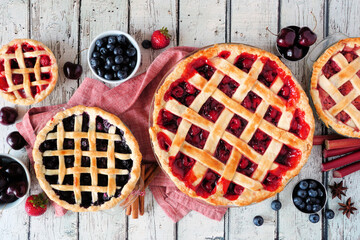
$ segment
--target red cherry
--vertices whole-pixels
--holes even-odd
[[[245,158],[243,158],[240,163],[239,166],[241,169],[245,169],[249,164],[249,161]]]
[[[308,47],[312,45],[316,42],[317,38],[317,35],[311,30],[307,27],[303,27],[299,30],[299,34],[298,43],[303,46]]]
[[[296,38],[296,32],[292,29],[287,27],[282,29],[281,29],[279,34],[277,38],[277,44],[278,46],[287,48],[288,47],[293,46]]]
[[[294,61],[302,59],[305,55],[303,50],[304,49],[299,46],[295,45],[286,50],[284,57],[289,60]]]
[[[13,124],[15,121],[18,115],[16,109],[9,107],[4,107],[0,109],[0,123],[4,125],[6,125]]]
[[[239,128],[241,125],[241,121],[239,119],[235,118],[233,118],[230,123],[230,128],[235,129]]]
[[[79,64],[75,64],[70,62],[66,62],[63,67],[63,71],[66,78],[71,79],[79,79],[81,75],[83,70],[82,71],[82,66]]]
[[[50,61],[51,63],[49,56],[45,55],[43,55],[42,57],[41,55],[40,61],[40,65],[41,67],[50,66]]]

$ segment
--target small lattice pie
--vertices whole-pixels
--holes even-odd
[[[343,135],[360,138],[360,57],[360,38],[349,38],[341,40],[326,50],[313,65],[313,71],[311,81],[311,95],[317,112],[319,116],[327,126],[331,126],[334,130]]]
[[[238,44],[219,44],[199,51],[181,61],[165,79],[155,95],[153,117],[153,125],[149,129],[155,152],[163,168],[179,189],[190,196],[202,199],[214,205],[236,205],[241,206],[261,201],[281,191],[292,177],[296,176],[306,162],[311,150],[314,128],[314,119],[306,95],[289,70],[277,57],[268,52],[249,46]]]
[[[132,134],[119,118],[98,108],[81,106],[77,106],[56,114],[38,134],[34,145],[33,156],[35,163],[34,168],[41,187],[51,199],[63,207],[76,212],[104,210],[114,206],[122,200],[129,196],[137,183],[140,173],[141,154],[136,140]]]
[[[42,43],[31,39],[15,39],[0,49],[0,93],[3,98],[13,103],[23,105],[29,105],[37,103],[43,100],[51,93],[55,86],[58,78],[58,68],[55,57],[51,50]]]

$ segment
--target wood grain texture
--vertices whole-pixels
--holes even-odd
[[[30,37],[34,39],[39,40],[49,47],[53,52],[57,60],[59,68],[59,78],[56,86],[52,93],[43,101],[34,106],[41,106],[54,105],[66,102],[71,97],[78,85],[77,81],[66,79],[63,74],[62,67],[65,62],[73,60],[78,51],[78,37],[79,1],[67,0],[62,1],[31,1],[30,10],[31,22]],[[42,217],[36,218],[30,218],[30,230],[29,239],[77,239],[78,233],[78,214],[70,212],[63,217],[59,218],[54,217],[54,209],[50,206],[49,209]],[[34,194],[41,192],[40,188],[32,168],[32,184],[31,193]]]
[[[226,1],[222,0],[212,0],[204,2],[198,1],[185,0],[180,2],[179,11],[179,46],[190,46],[203,47],[210,44],[225,42]],[[192,211],[177,223],[177,239],[221,239],[225,237],[224,218],[220,221],[211,220],[194,211]]]
[[[321,221],[316,224],[311,223],[309,220],[309,215],[302,213],[293,205],[291,196],[293,188],[297,184],[299,180],[309,178],[315,179],[322,182],[321,163],[321,146],[314,146],[308,161],[301,171],[299,175],[292,180],[285,189],[284,191],[279,194],[279,198],[283,204],[283,208],[279,212],[279,239],[302,239],[310,237],[313,239],[322,239],[322,225]],[[314,18],[311,12],[315,15],[317,22],[317,26],[315,30],[319,42],[322,40],[324,20],[323,21],[324,11],[324,1],[316,1],[311,4],[306,0],[297,1],[293,0],[283,0],[281,3],[280,28],[292,25],[301,26],[307,26],[312,29],[314,28],[315,24]],[[292,62],[285,59],[282,59],[285,64],[290,68],[293,74],[306,92],[310,81],[307,77],[311,70],[306,68],[305,63],[305,59],[296,62]],[[322,124],[320,120],[316,119],[315,125],[316,127],[315,134],[322,134]],[[311,237],[309,234],[311,231]],[[289,224],[290,222],[294,224]]]
[[[273,0],[271,1],[265,0],[260,1],[251,1],[246,4],[240,1],[233,1],[231,9],[231,34],[230,36],[231,42],[237,42],[252,45],[270,51],[275,44],[275,37],[266,31],[266,27],[273,29],[277,29],[278,1]],[[274,198],[249,206],[238,208],[232,208],[229,210],[228,223],[229,228],[228,239],[248,239],[252,238],[259,239],[275,239],[277,235],[277,230],[276,226],[277,222],[277,217],[275,212],[270,207],[271,202]],[[253,218],[257,215],[262,215],[265,221],[264,226],[258,227],[253,224]]]
[[[142,58],[141,65],[138,71],[138,73],[144,72],[154,59],[162,52],[171,47],[176,45],[177,39],[176,29],[177,25],[177,6],[176,1],[146,0],[130,0],[130,11],[129,34],[134,36],[140,47]],[[171,221],[157,204],[150,191],[147,189],[145,199],[145,213],[137,219],[128,218],[128,233],[129,239],[174,239],[176,232],[176,225]],[[163,27],[167,27],[169,32],[172,36],[170,46],[165,49],[159,50],[145,49],[141,46],[141,42],[146,39],[150,40],[152,32]]]
[[[358,223],[360,222],[360,215],[358,211],[348,219],[342,215],[341,211],[337,211],[339,207],[338,203],[340,202],[344,203],[347,198],[351,197],[352,201],[355,202],[355,207],[360,208],[360,188],[358,187],[360,182],[360,172],[356,172],[349,175],[344,178],[344,184],[349,188],[346,193],[347,196],[341,200],[337,199],[331,199],[330,196],[328,203],[329,207],[335,211],[336,215],[334,219],[328,221],[328,235],[329,239],[360,239],[360,227]],[[338,32],[343,33],[351,37],[360,37],[360,32],[359,24],[360,18],[359,14],[360,8],[360,2],[355,0],[348,1],[332,0],[329,3],[329,22],[328,29],[329,35]],[[341,179],[336,179],[332,178],[332,171],[330,171],[328,175],[328,183],[332,185],[335,182],[341,181]],[[331,197],[331,193],[328,193]]]
[[[128,20],[128,5],[126,1],[109,1],[105,4],[100,1],[81,1],[80,18],[81,27],[80,32],[80,50],[88,48],[93,38],[104,31],[113,30],[119,30],[127,32]],[[124,239],[127,235],[127,219],[124,211],[121,210],[119,206],[115,208],[104,212],[90,213],[79,213],[79,218],[78,222],[79,226],[79,239]],[[80,80],[81,82],[86,77],[96,78],[92,73],[87,63],[87,49],[86,51],[81,52],[80,59],[84,72]],[[114,84],[107,84],[109,86],[113,88]]]

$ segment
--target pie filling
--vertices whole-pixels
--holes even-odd
[[[93,202],[92,193],[82,190],[81,195],[81,201],[80,206],[86,208],[101,205],[108,201],[114,197],[119,197],[123,188],[130,178],[129,174],[125,175],[116,175],[116,190],[114,196],[108,196],[107,192],[99,192],[97,200]],[[114,151],[117,153],[130,154],[131,150],[123,137],[123,131],[118,128],[116,128],[115,134],[120,136],[121,141],[114,141]],[[74,185],[74,179],[72,174],[65,176],[62,183],[59,183],[58,175],[45,175],[45,179],[49,182],[50,185],[56,184],[67,185]],[[39,150],[43,153],[51,153],[51,151],[57,150],[57,139],[49,139],[40,144]],[[46,169],[59,169],[59,156],[43,156],[43,164]],[[60,199],[65,201],[71,204],[75,204],[75,196],[73,191],[62,191],[53,188],[54,192],[58,195]],[[96,116],[96,132],[107,133],[112,125],[106,120],[99,116]],[[125,169],[131,172],[133,161],[130,159],[126,160],[122,160],[115,158],[115,169]],[[62,120],[65,132],[73,132],[74,128],[75,114]],[[92,178],[90,173],[80,173],[80,186],[92,186]],[[102,152],[102,151],[106,152],[108,147],[108,140],[98,138],[96,141],[96,151]],[[108,157],[96,157],[96,167],[100,169],[108,169]],[[97,186],[108,187],[108,176],[100,173],[97,176]],[[68,169],[74,167],[75,161],[74,155],[64,155],[65,167]],[[87,113],[83,113],[82,132],[88,132],[89,126],[89,117]],[[75,146],[74,139],[69,139],[65,138],[63,142],[63,149],[74,149]],[[91,163],[90,157],[86,156],[82,156],[81,159],[80,167],[90,167]],[[89,139],[81,138],[81,151],[89,151]],[[57,133],[57,125],[56,127],[48,133]]]
[[[338,73],[341,69],[335,61],[331,57],[322,68],[322,74],[328,79]],[[333,98],[318,85],[317,88],[322,107],[326,110],[328,110],[337,104],[336,103]],[[358,47],[353,48],[351,47],[345,46],[343,50],[339,52],[347,59],[348,63],[350,63],[359,57],[356,52]],[[351,92],[354,88],[351,82],[348,81],[341,85],[338,89],[343,96],[345,96]],[[335,118],[342,123],[346,124],[352,118],[343,110],[336,115],[335,114]],[[360,109],[360,97],[358,97],[351,102],[359,111]],[[356,73],[360,78],[360,70]]]
[[[0,59],[0,89],[10,95],[15,95],[14,92],[8,92],[9,86],[8,80],[6,79],[5,72],[4,59]],[[10,80],[14,86],[23,84],[24,79],[24,75],[27,74],[31,82],[37,81],[34,73],[27,73],[23,74],[12,74],[12,79]],[[22,53],[45,50],[41,46],[33,46],[26,42],[21,45]],[[39,85],[31,86],[30,88],[31,94],[33,98],[40,93],[46,89],[50,85],[46,84],[41,84]],[[47,55],[40,55],[38,58],[40,58],[40,67],[48,67],[52,65],[51,58]],[[27,68],[34,68],[37,58],[34,57],[28,57],[24,59],[26,69]],[[52,82],[52,76],[51,72],[40,72],[40,79],[45,81]],[[11,69],[20,69],[18,62],[16,58],[10,59],[10,63]],[[9,54],[14,54],[17,49],[18,49],[18,45],[14,45],[9,47],[6,53]],[[24,88],[19,88],[17,91],[20,97],[24,99],[28,97],[25,92]]]
[[[244,187],[226,179],[221,179],[220,174],[208,168],[204,176],[196,186],[192,184],[198,179],[191,170],[197,161],[180,151],[176,156],[169,157],[169,164],[172,174],[183,182],[189,188],[195,191],[197,195],[206,198],[215,193],[220,180],[223,186],[224,197],[230,200],[235,200],[244,192]],[[210,80],[216,69],[206,57],[199,57],[188,64],[180,79],[172,83],[164,96],[164,100],[174,99],[188,108],[201,91],[186,81],[196,74],[200,74],[205,80]],[[264,66],[258,78],[261,83],[270,88],[276,78],[280,77],[284,83],[277,95],[283,99],[287,106],[291,107],[296,106],[301,95],[294,81],[272,60],[262,57],[261,60]],[[268,171],[262,182],[265,190],[276,191],[282,184],[282,179],[286,172],[295,168],[299,164],[302,154],[300,150],[283,145],[274,162],[279,166],[274,169]],[[302,110],[294,108],[294,113],[289,132],[302,139],[306,139],[310,131],[310,127],[305,120],[305,114]],[[197,113],[213,123],[217,121],[225,106],[210,96]],[[156,122],[162,128],[176,134],[178,128],[182,118],[164,109],[160,109]],[[209,132],[193,124],[190,128],[185,138],[186,142],[199,149],[203,149],[209,136]],[[248,145],[262,156],[265,152],[273,138],[258,128],[248,143]],[[228,132],[239,138],[249,122],[235,113],[226,128]],[[213,156],[225,165],[230,157],[233,146],[220,138]],[[236,172],[251,178],[259,165],[242,154]],[[234,65],[243,71],[249,73],[258,56],[242,52],[235,60]],[[217,88],[231,98],[240,84],[228,76],[224,76]],[[263,99],[251,90],[240,104],[244,107],[254,113]],[[264,116],[265,120],[277,126],[281,117],[282,113],[276,106],[269,106]],[[161,149],[168,151],[172,143],[165,133],[159,132],[157,138]],[[230,52],[222,51],[217,56],[226,59],[230,56]]]

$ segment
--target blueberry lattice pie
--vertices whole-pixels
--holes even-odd
[[[73,211],[96,211],[110,208],[129,196],[137,183],[140,173],[141,154],[136,140],[129,130],[118,117],[95,107],[76,106],[56,114],[38,134],[34,146],[33,154],[36,175],[42,188],[51,199],[63,207]]]
[[[154,102],[153,125],[149,129],[155,152],[163,168],[179,189],[190,196],[202,199],[214,205],[236,205],[241,206],[261,201],[281,191],[289,180],[297,175],[306,162],[311,150],[314,128],[314,118],[306,95],[289,70],[277,57],[268,52],[252,47],[239,44],[220,44],[203,49],[184,59],[168,75],[156,93]]]

